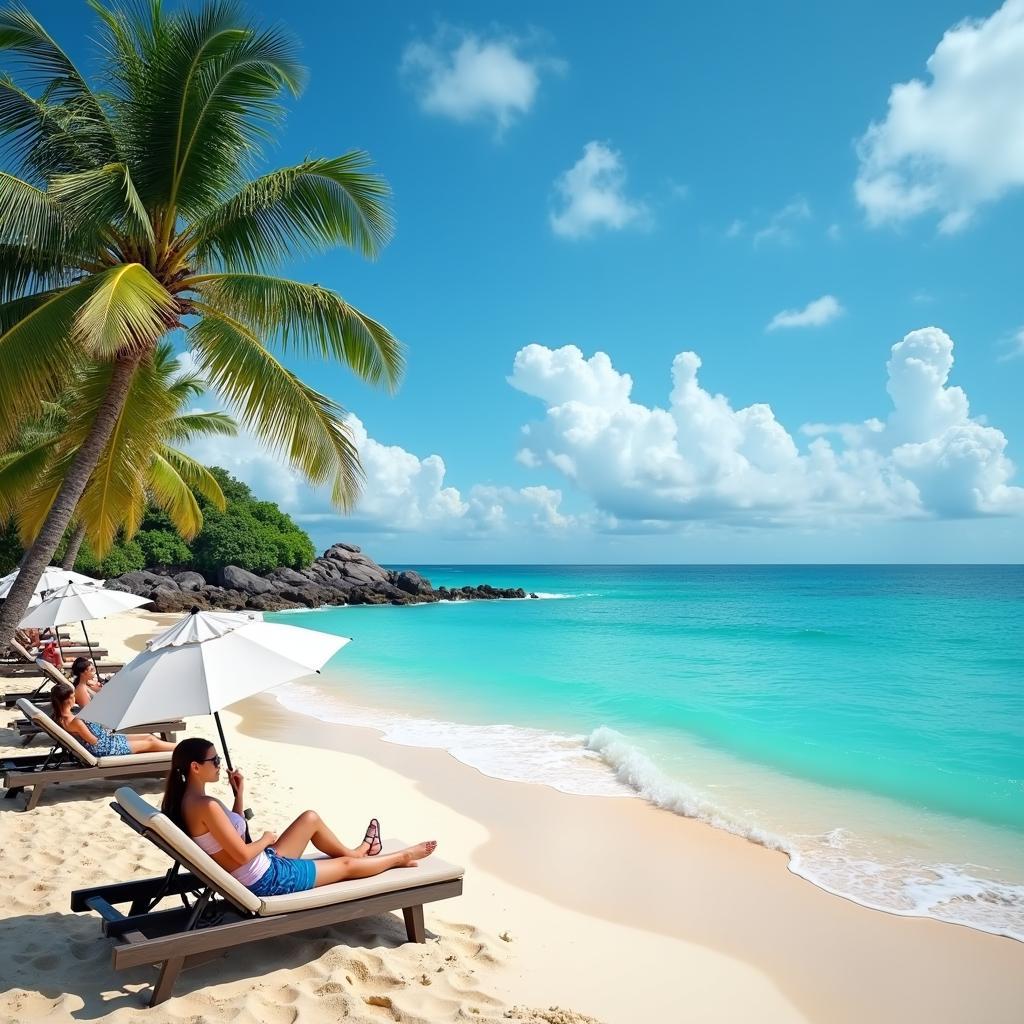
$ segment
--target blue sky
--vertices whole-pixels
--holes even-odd
[[[312,75],[267,165],[365,148],[393,187],[397,229],[392,245],[374,265],[346,253],[324,255],[288,271],[331,287],[390,326],[408,346],[408,374],[396,397],[368,390],[339,369],[297,364],[305,376],[356,414],[369,480],[366,500],[352,521],[333,516],[326,500],[274,465],[246,439],[207,452],[304,520],[319,545],[349,538],[386,561],[1020,561],[1024,433],[1024,294],[1020,281],[1024,188],[1024,0],[1004,4],[922,3],[686,5],[561,4],[389,4],[374,9],[307,1],[286,10]],[[31,8],[85,64],[91,18],[84,5],[40,1]],[[247,9],[276,22],[283,7],[254,1]]]

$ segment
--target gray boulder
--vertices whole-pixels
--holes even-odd
[[[176,574],[173,578],[181,590],[186,591],[199,591],[202,587],[206,585],[206,579],[200,574],[193,571],[184,571]]]
[[[163,584],[169,578],[144,570],[138,570],[124,574],[117,579],[118,583],[129,592],[141,596],[149,596],[155,588]]]
[[[273,583],[253,573],[236,566],[229,565],[221,569],[218,574],[218,582],[225,588],[239,591],[246,595],[255,595],[269,593],[275,589]]]
[[[389,583],[387,571],[374,564],[369,565],[360,563],[347,563],[344,567],[344,574],[347,579],[362,583]]]
[[[279,590],[284,586],[303,586],[309,584],[309,578],[297,571],[287,567],[280,567],[273,570],[267,575],[267,579],[271,580]]]
[[[433,589],[430,582],[414,571],[408,570],[392,574],[394,585],[408,594],[419,595],[430,593]]]

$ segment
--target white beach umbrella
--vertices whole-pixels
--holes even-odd
[[[40,603],[46,593],[60,588],[70,583],[77,583],[96,586],[101,586],[105,580],[93,578],[58,566],[51,565],[44,570],[35,587],[29,607],[35,607]],[[0,579],[0,598],[6,598],[18,577],[20,570],[16,569]]]
[[[148,722],[213,714],[230,771],[232,766],[218,711],[244,698],[319,671],[336,652],[350,642],[349,638],[284,624],[265,622],[247,613],[206,612],[194,610],[173,626],[151,640],[146,649],[124,666],[84,708],[78,717],[118,730]]]
[[[20,623],[21,627],[53,627],[77,621],[82,625],[87,647],[91,647],[85,625],[86,620],[99,619],[150,603],[150,600],[128,593],[106,589],[94,584],[72,582],[58,588],[27,613]]]

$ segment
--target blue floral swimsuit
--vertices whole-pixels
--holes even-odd
[[[101,724],[86,721],[85,725],[96,738],[96,742],[92,744],[86,743],[84,744],[94,756],[100,757],[128,755],[132,753],[127,737],[122,734],[107,731]]]

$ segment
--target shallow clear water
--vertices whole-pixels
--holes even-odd
[[[289,703],[346,721],[374,725],[399,742],[446,747],[461,759],[499,777],[541,781],[575,793],[634,793],[677,813],[699,817],[790,853],[792,869],[832,891],[895,912],[926,914],[1024,938],[1024,567],[532,567],[419,567],[436,584],[520,585],[549,599],[421,606],[327,609],[303,614],[301,624],[354,637],[315,685],[292,686],[283,696]]]

